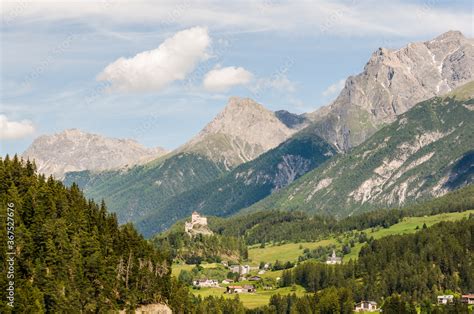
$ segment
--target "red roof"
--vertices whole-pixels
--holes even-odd
[[[474,294],[465,294],[467,295],[462,295],[462,298],[474,298]]]

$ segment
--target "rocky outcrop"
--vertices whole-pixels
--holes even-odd
[[[158,303],[157,304],[153,304],[143,305],[135,309],[134,313],[137,314],[172,314],[172,311],[167,305]],[[131,313],[124,310],[118,312],[121,314],[129,313]]]
[[[397,116],[405,112],[419,102],[437,95],[442,95],[474,78],[474,40],[464,37],[459,31],[450,31],[432,40],[425,42],[412,43],[405,47],[397,50],[381,48],[374,52],[365,67],[363,72],[347,79],[344,88],[334,102],[309,115],[312,119],[316,120],[319,127],[319,134],[342,151],[347,151],[352,147],[357,146],[383,126],[393,122]]]
[[[43,135],[36,139],[22,155],[22,157],[35,160],[39,172],[48,175],[52,175],[61,180],[66,172],[87,170],[96,171],[100,171],[132,166],[133,165],[147,162],[160,156],[166,153],[165,149],[159,148],[149,149],[130,139],[121,139],[109,138],[95,134],[87,133],[77,129],[69,129],[62,132],[51,135]]]
[[[226,107],[208,124],[204,128],[201,132],[177,151],[187,151],[196,152],[204,155],[215,161],[223,163],[230,169],[240,164],[254,159],[263,153],[275,147],[291,136],[298,130],[305,125],[304,121],[295,125],[287,125],[281,121],[277,115],[251,99],[247,98],[231,97]]]

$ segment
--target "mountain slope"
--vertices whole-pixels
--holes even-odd
[[[320,136],[336,146],[339,150],[347,152],[351,147],[357,146],[383,126],[394,121],[396,117],[409,109],[419,102],[432,97],[442,95],[471,80],[474,76],[474,39],[465,38],[460,32],[450,31],[430,41],[410,44],[403,48],[396,50],[381,48],[372,54],[362,73],[348,78],[343,89],[335,101],[328,106],[308,115],[312,119],[317,121]]]
[[[336,153],[335,149],[323,140],[309,131],[305,130],[273,149],[263,154],[254,160],[243,164],[213,181],[209,182],[171,198],[162,206],[154,211],[137,224],[137,228],[146,236],[150,236],[172,224],[175,220],[189,215],[192,211],[196,210],[207,215],[228,216],[258,201],[288,185],[307,172],[321,164]]]
[[[302,210],[312,212],[326,212],[341,216],[351,215],[357,212],[380,207],[392,207],[440,195],[474,181],[474,166],[472,162],[474,158],[474,99],[465,100],[453,97],[443,98],[438,97],[423,102],[401,115],[391,124],[377,132],[374,136],[345,155],[339,155],[304,176],[285,189],[252,206],[246,210],[277,209]]]
[[[193,153],[180,153],[168,158],[163,158],[152,162],[146,165],[139,165],[125,171],[108,171],[100,173],[93,173],[89,171],[68,173],[64,181],[67,186],[75,182],[81,186],[87,196],[96,199],[105,199],[111,211],[116,212],[120,223],[133,222],[141,219],[161,206],[167,199],[185,191],[215,179],[225,171],[225,166],[214,162],[206,157]],[[174,216],[172,212],[168,219],[173,219]]]
[[[160,210],[168,199],[193,188],[212,181],[243,162],[251,160],[279,144],[302,127],[304,123],[299,124],[293,128],[286,126],[275,114],[250,99],[244,99],[233,97],[221,113],[202,130],[199,134],[177,150],[163,157],[144,165],[137,166],[130,169],[95,173],[88,171],[68,173],[65,179],[66,185],[76,181],[84,189],[87,196],[97,199],[105,199],[108,203],[110,210],[116,212],[120,222],[135,222],[142,219],[152,213],[166,214],[165,218],[171,222],[183,217],[175,210],[164,212]]]
[[[66,172],[87,170],[100,171],[119,168],[147,162],[165,154],[165,150],[159,147],[151,149],[144,147],[134,140],[109,138],[100,135],[88,133],[75,129],[69,129],[62,132],[51,135],[44,135],[37,138],[23,154],[23,158],[34,159],[40,173],[51,175],[61,179]]]

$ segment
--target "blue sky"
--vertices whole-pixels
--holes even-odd
[[[23,152],[36,136],[74,128],[118,138],[132,138],[149,147],[162,146],[168,149],[176,148],[195,134],[224,107],[229,96],[252,97],[271,110],[283,109],[298,113],[313,111],[335,99],[346,77],[360,72],[373,51],[379,47],[398,48],[412,41],[428,40],[450,29],[460,30],[468,37],[473,37],[472,5],[470,1],[364,1],[292,1],[276,0],[219,2],[215,1],[135,1],[104,0],[100,1],[2,1],[0,107],[1,155]]]

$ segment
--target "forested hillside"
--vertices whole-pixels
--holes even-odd
[[[192,153],[181,153],[169,158],[161,158],[145,165],[136,166],[125,172],[117,170],[98,173],[92,173],[88,171],[67,173],[64,182],[68,186],[76,182],[85,192],[87,196],[96,199],[104,199],[110,208],[116,213],[120,223],[139,221],[151,213],[162,214],[161,208],[167,199],[194,187],[199,186],[215,179],[225,171],[224,165],[214,162],[206,157]],[[178,213],[168,212],[165,216],[170,220],[183,218]],[[162,226],[155,226],[159,228],[169,227],[169,223]],[[162,223],[157,220],[157,224]]]
[[[334,148],[315,134],[312,129],[308,128],[288,140],[277,147],[263,154],[254,160],[241,165],[212,181],[204,183],[199,186],[167,199],[163,204],[157,204],[156,209],[137,223],[137,229],[146,236],[150,236],[168,225],[173,223],[175,219],[179,219],[188,215],[195,210],[207,215],[229,216],[248,206],[285,187],[312,169],[316,168],[336,153]],[[166,215],[162,213],[172,213],[172,215]]]
[[[460,212],[474,209],[474,186],[470,185],[437,198],[416,204],[394,209],[380,209],[337,220],[329,215],[313,215],[298,211],[291,212],[279,211],[263,211],[245,214],[241,214],[227,218],[209,217],[209,226],[216,233],[226,236],[243,237],[248,245],[267,242],[278,242],[283,241],[300,242],[317,240],[332,234],[355,230],[360,230],[376,227],[386,228],[399,222],[405,217],[413,217],[453,212]]]
[[[101,313],[126,308],[134,308],[139,304],[162,302],[168,302],[171,295],[170,270],[170,261],[139,235],[131,225],[119,226],[115,215],[108,213],[104,202],[100,205],[86,199],[76,185],[67,188],[61,182],[35,174],[35,165],[29,162],[22,162],[17,157],[11,158],[0,159],[0,179],[1,229],[2,239],[7,239],[7,223],[9,228],[9,236],[14,235],[14,243],[0,241],[1,271],[0,285],[1,289],[0,312],[5,313],[11,312],[11,308],[6,304],[9,282],[13,280],[15,289],[14,301],[15,313]],[[6,276],[12,265],[7,259],[14,255],[13,277]],[[8,216],[14,220],[14,230],[10,221],[6,221],[7,207],[14,210],[8,210]],[[6,252],[14,252],[12,256]]]
[[[285,189],[268,197],[252,206],[247,210],[254,211],[265,209],[299,210],[316,213],[326,213],[341,217],[347,216],[381,207],[397,207],[444,194],[449,191],[464,186],[473,182],[474,167],[472,163],[474,144],[474,99],[463,100],[451,96],[430,99],[419,104],[404,114],[400,115],[396,121],[380,130],[364,143],[353,149],[350,153],[336,156],[322,166],[311,171]],[[474,86],[470,83],[469,88],[474,91]]]

